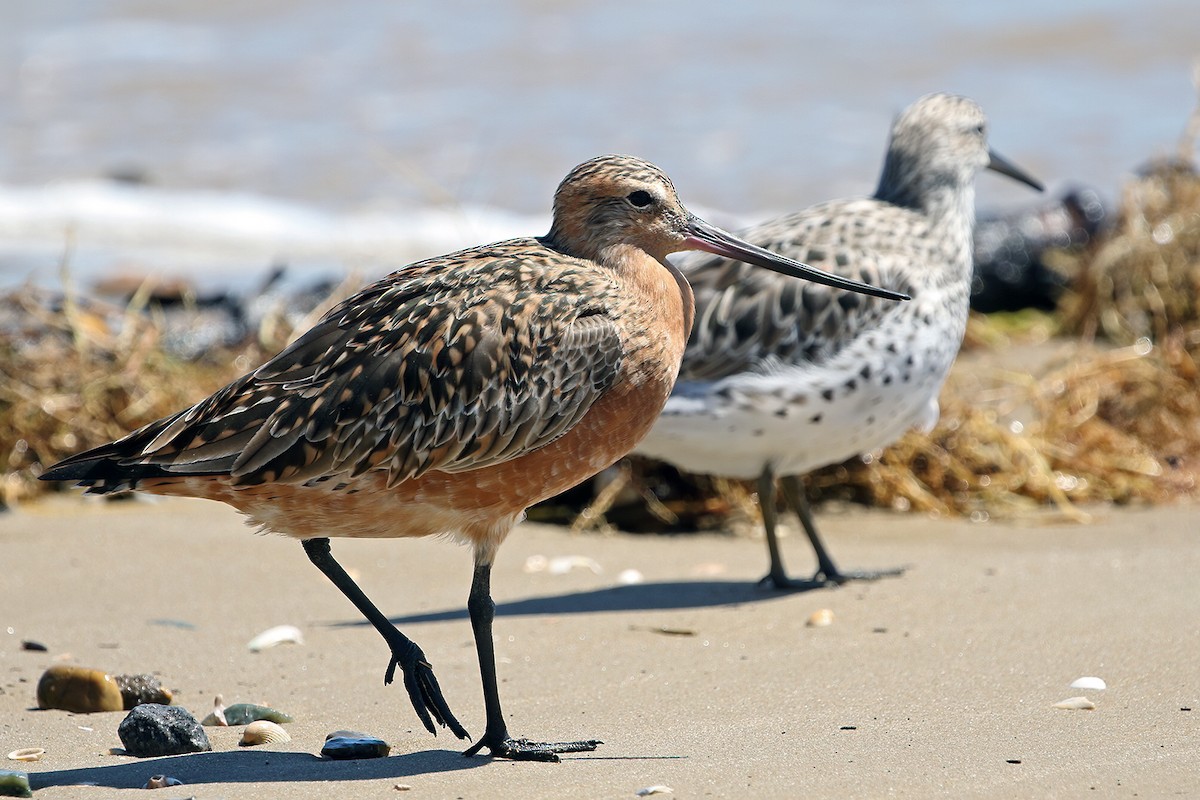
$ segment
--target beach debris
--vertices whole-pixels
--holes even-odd
[[[212,749],[206,733],[194,716],[183,707],[149,703],[139,705],[130,711],[118,726],[118,734],[127,754],[139,757],[150,757],[208,751]]]
[[[28,778],[28,774],[23,772],[0,769],[0,796],[7,797],[29,798],[33,797]]]
[[[1094,710],[1096,707],[1095,703],[1086,697],[1082,696],[1078,696],[1065,699],[1051,706],[1056,709],[1069,710]]]
[[[214,699],[214,704],[213,711],[201,720],[202,726],[215,726],[224,727],[229,725],[225,712],[226,708],[223,703],[223,696],[218,694]]]
[[[173,699],[172,693],[162,685],[158,678],[149,674],[115,675],[114,677],[122,695],[124,709],[129,710],[140,704],[147,703],[156,703],[166,705],[170,705]]]
[[[685,628],[676,628],[665,626],[649,626],[631,625],[629,630],[640,630],[670,636],[695,636],[697,632],[693,629]]]
[[[21,643],[21,648],[23,651],[44,652],[48,652],[48,647],[43,643],[31,640],[23,640]]]
[[[298,627],[291,625],[279,625],[263,631],[248,642],[246,647],[252,652],[258,652],[282,644],[304,644],[303,635]]]
[[[39,761],[46,751],[42,748],[38,747],[27,747],[18,749],[8,753],[7,758],[13,760],[27,762]]]
[[[640,584],[645,581],[645,577],[643,573],[636,569],[630,568],[619,573],[616,578],[616,582],[620,585],[631,585]]]
[[[291,741],[291,736],[280,725],[268,720],[257,720],[247,725],[243,732],[238,744],[243,747],[267,744],[285,743]]]
[[[806,627],[826,627],[832,625],[834,620],[834,614],[832,610],[827,608],[823,608],[815,611],[809,616],[805,623]]]
[[[114,679],[103,671],[76,666],[56,665],[47,669],[39,680],[36,691],[38,707],[44,709],[58,709],[79,713],[119,711],[125,708],[120,688]]]
[[[557,556],[552,558],[538,554],[528,556],[524,565],[524,571],[528,573],[541,572],[545,571],[552,575],[564,575],[577,568],[586,569],[596,574],[600,574],[604,571],[599,563],[592,558],[580,555]]]
[[[250,703],[236,703],[229,706],[224,706],[222,696],[218,694],[214,700],[214,710],[202,720],[201,724],[205,726],[230,726],[245,725],[258,721],[263,720],[278,724],[294,722],[294,718],[289,714],[267,706]]]
[[[383,740],[361,732],[344,730],[338,730],[327,735],[325,744],[320,752],[322,756],[336,760],[343,760],[386,757],[390,751],[390,745]]]
[[[971,289],[971,308],[986,313],[1033,308],[1052,311],[1068,283],[1069,276],[1046,263],[1048,252],[1070,248],[1079,249],[1094,241],[1110,216],[1097,192],[1087,187],[1075,187],[1057,197],[1005,214],[982,212],[978,215],[974,232],[974,265]]]
[[[399,791],[408,791],[413,788],[410,784],[396,783],[393,787],[394,790]]]
[[[142,788],[145,789],[154,789],[185,785],[184,782],[179,779],[161,774],[157,774],[150,777],[147,782]]]
[[[1070,688],[1089,690],[1105,690],[1107,687],[1106,682],[1101,678],[1093,676],[1085,676],[1077,679],[1070,684]]]
[[[634,793],[639,797],[642,797],[659,794],[673,794],[673,790],[671,787],[664,785],[652,785],[638,790]]]

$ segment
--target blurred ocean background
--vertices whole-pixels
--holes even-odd
[[[1115,200],[1123,177],[1152,156],[1173,153],[1197,97],[1191,74],[1200,49],[1200,4],[1193,0],[948,3],[930,1],[845,3],[580,0],[510,2],[321,0],[9,0],[0,4],[0,288],[26,281],[58,286],[63,261],[77,282],[122,272],[184,275],[203,286],[253,282],[276,262],[300,276],[357,270],[369,278],[421,257],[488,240],[546,231],[553,188],[572,165],[601,152],[625,152],[648,158],[669,171],[688,206],[721,224],[737,225],[834,197],[873,190],[891,118],[923,92],[948,90],[972,96],[989,112],[993,148],[1056,188],[1086,184]],[[1034,202],[1027,190],[987,175],[979,183],[979,207],[996,208]]]

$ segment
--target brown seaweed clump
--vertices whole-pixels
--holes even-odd
[[[195,402],[263,360],[264,353],[255,341],[238,348],[210,352],[203,358],[188,362],[161,348],[160,329],[153,318],[138,311],[95,301],[83,301],[25,286],[0,297],[0,508],[46,489],[35,480],[44,466],[81,450],[115,439],[142,425]]]
[[[1119,344],[1130,344],[1143,337],[1159,343],[1183,331],[1200,329],[1200,175],[1191,159],[1178,158],[1158,161],[1148,166],[1124,187],[1120,212],[1111,231],[1075,266],[1076,282],[1060,304],[1064,330],[1090,337],[1097,334]]]

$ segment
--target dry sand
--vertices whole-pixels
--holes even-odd
[[[381,685],[387,655],[378,636],[287,539],[253,535],[229,509],[201,501],[94,503],[75,498],[35,504],[0,518],[0,755],[18,747],[44,747],[46,756],[27,766],[38,798],[147,797],[136,788],[157,772],[179,777],[187,786],[157,792],[162,797],[621,798],[655,784],[673,787],[675,797],[1162,797],[1200,794],[1200,555],[1197,507],[1097,511],[1092,525],[977,524],[858,510],[820,515],[833,554],[845,568],[913,565],[903,578],[785,596],[754,588],[766,560],[761,542],[713,535],[682,537],[574,536],[554,527],[523,525],[502,548],[494,579],[502,696],[514,735],[553,739],[599,737],[604,747],[553,766],[461,757],[462,743],[421,730],[401,687]],[[33,710],[35,682],[46,667],[60,660],[121,672],[155,672],[177,691],[176,702],[203,716],[214,697],[268,703],[296,715],[291,742],[267,750],[237,748],[237,729],[209,729],[214,753],[144,760],[111,754],[122,713],[83,715]],[[449,542],[335,541],[333,550],[385,612],[425,648],[451,705],[470,731],[482,731],[483,716],[474,651],[463,607],[470,577],[470,552]],[[365,730],[394,743],[391,758],[353,762],[316,759],[326,732],[341,728]],[[301,626],[307,643],[251,654],[244,645],[255,633],[282,622]],[[526,573],[527,557],[588,555],[604,572]],[[795,535],[784,544],[794,569],[809,569],[807,545]],[[1097,702],[1095,711],[1056,711],[1051,704],[1081,693]],[[1083,674],[1105,678],[1107,691],[1079,692],[1068,685]],[[830,628],[806,628],[808,615],[823,607],[836,615]],[[645,584],[619,587],[617,574],[630,567],[645,573]],[[21,651],[23,638],[46,643],[49,653]]]

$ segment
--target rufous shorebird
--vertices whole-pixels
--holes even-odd
[[[329,537],[405,537],[449,534],[472,544],[475,564],[468,604],[483,684],[487,729],[465,754],[486,748],[497,757],[557,761],[557,753],[593,750],[598,741],[539,743],[510,737],[501,710],[493,650],[490,575],[495,551],[530,505],[561,492],[616,461],[644,436],[669,396],[693,321],[692,290],[666,255],[684,249],[699,249],[845,289],[896,299],[904,295],[829,275],[741,241],[688,213],[664,172],[637,158],[608,155],[591,160],[573,169],[556,190],[550,233],[481,246],[405,266],[340,303],[276,357],[190,408],[49,468],[42,479],[77,481],[96,494],[128,490],[220,500],[233,506],[260,528],[300,539],[309,559],[354,603],[391,649],[385,683],[400,669],[410,699],[425,728],[436,734],[435,720],[461,738],[470,738],[447,705],[425,653],[383,615],[331,556]]]

